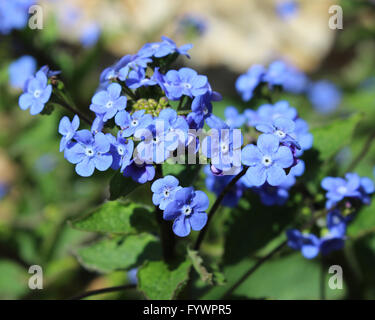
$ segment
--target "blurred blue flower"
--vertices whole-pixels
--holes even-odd
[[[240,75],[236,81],[235,85],[236,89],[241,95],[243,100],[245,101],[249,101],[253,96],[254,91],[259,84],[263,81],[263,77],[266,73],[266,69],[261,65],[253,65],[253,66],[249,68],[245,74]]]
[[[341,102],[342,94],[338,87],[331,82],[326,80],[322,80],[311,84],[308,90],[308,97],[316,111],[325,114],[330,113],[337,109],[337,108]]]
[[[2,0],[0,3],[0,34],[6,34],[10,33],[14,29],[21,29],[25,27],[28,21],[29,16],[28,11],[30,6],[34,5],[37,2],[34,0]]]
[[[36,60],[32,56],[26,55],[14,61],[10,64],[8,69],[9,75],[10,85],[14,88],[23,89],[27,79],[31,77],[35,74],[37,66]]]
[[[184,237],[188,235],[192,228],[195,232],[201,230],[207,222],[207,213],[205,212],[208,208],[209,204],[209,200],[206,194],[202,191],[196,191],[191,187],[179,189],[175,194],[175,199],[166,206],[163,216],[164,220],[174,220],[173,227],[173,232],[180,237]]]
[[[292,0],[282,0],[284,1],[279,1],[276,5],[276,11],[279,16],[284,19],[289,19],[293,17],[298,13],[299,7],[298,3],[296,1]]]
[[[180,47],[177,47],[176,43],[172,40],[165,36],[162,36],[162,42],[147,43],[138,51],[138,55],[144,57],[151,57],[153,56],[157,58],[161,58],[173,53],[177,52],[178,54],[187,56],[189,59],[188,50],[192,49],[192,44],[187,44]]]
[[[226,123],[231,129],[236,128],[240,128],[245,123],[246,119],[246,117],[242,114],[240,114],[236,108],[232,106],[227,106],[224,112],[224,116],[226,120]]]
[[[100,36],[101,32],[100,26],[96,23],[91,23],[87,25],[82,29],[80,37],[80,41],[84,47],[88,48],[94,46],[97,42]]]
[[[182,33],[188,33],[192,30],[195,33],[200,36],[204,34],[206,31],[208,26],[207,21],[206,19],[202,17],[197,14],[186,14],[180,19],[179,24],[178,31]]]
[[[47,173],[51,172],[56,168],[57,164],[57,157],[53,154],[45,154],[40,157],[37,160],[35,164],[35,168],[38,173]]]

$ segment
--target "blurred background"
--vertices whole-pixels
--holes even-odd
[[[125,55],[135,53],[147,42],[159,41],[162,34],[170,37],[179,45],[190,43],[194,44],[190,60],[179,58],[177,66],[189,66],[208,76],[213,89],[222,93],[224,100],[214,105],[214,113],[223,117],[225,106],[234,105],[240,110],[258,107],[259,101],[243,102],[235,87],[235,80],[254,64],[268,65],[274,60],[282,60],[294,68],[300,82],[308,78],[312,88],[307,93],[291,92],[279,93],[279,99],[288,99],[312,128],[357,110],[367,113],[367,120],[357,130],[353,143],[344,147],[335,160],[338,166],[345,167],[362,146],[367,130],[373,128],[375,115],[375,2],[370,0],[344,0],[340,1],[320,0],[230,0],[203,1],[199,0],[21,0],[25,4],[12,16],[18,23],[6,22],[5,17],[10,17],[8,5],[13,0],[0,0],[0,299],[56,299],[67,298],[81,292],[133,281],[134,275],[119,271],[104,275],[87,271],[80,266],[74,254],[77,247],[93,239],[94,235],[71,229],[66,221],[89,210],[105,200],[108,195],[107,185],[112,173],[96,173],[93,177],[85,179],[76,175],[73,168],[58,151],[60,139],[56,128],[65,110],[56,110],[49,116],[32,116],[18,108],[18,100],[25,78],[47,63],[53,70],[62,70],[61,77],[79,109],[90,116],[88,108],[92,96],[97,88],[101,71]],[[375,238],[370,237],[353,244],[358,247],[358,257],[352,260],[353,274],[350,296],[358,298],[375,298],[374,273],[369,266],[375,261]],[[304,298],[313,299],[318,297],[314,293],[315,284],[306,283],[304,290],[299,285],[303,279],[298,275],[288,280],[291,290],[283,290],[276,285],[259,291],[251,294],[256,298],[266,296],[283,299]],[[37,3],[43,8],[43,30],[32,30],[27,27],[28,14],[24,7]],[[44,290],[30,290],[27,285],[29,265],[43,265]],[[328,26],[330,5],[339,4],[343,9],[343,30],[331,30]],[[357,169],[358,174],[373,177],[375,150],[371,150]],[[141,298],[139,293],[131,291],[98,296],[94,298]],[[223,244],[219,240],[217,246],[206,249],[219,259],[223,253]],[[336,298],[344,298],[349,292],[342,292]],[[290,269],[285,263],[279,268]]]

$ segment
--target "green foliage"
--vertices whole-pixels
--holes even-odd
[[[319,158],[323,161],[327,160],[331,158],[339,151],[345,146],[349,144],[353,136],[355,128],[363,117],[361,114],[357,113],[348,118],[336,120],[326,125],[312,129],[311,131],[314,137],[314,142],[313,147],[319,151]]]
[[[140,186],[140,184],[136,182],[131,178],[129,177],[125,177],[119,172],[117,172],[112,178],[110,182],[110,200],[115,200],[121,197],[125,197],[126,196],[136,189],[136,188]]]
[[[26,293],[29,289],[27,283],[28,283],[28,279],[31,275],[27,274],[27,269],[14,262],[10,260],[0,260],[0,299],[15,299],[20,297]]]
[[[157,229],[153,215],[152,210],[140,205],[132,203],[127,203],[125,204],[118,201],[111,201],[105,203],[87,215],[71,221],[71,225],[75,228],[80,230],[105,233],[126,234],[134,234],[146,231],[153,231]]]
[[[177,265],[169,265],[162,261],[147,262],[138,270],[138,287],[148,299],[168,300],[175,299],[181,290],[185,285],[187,281],[191,266],[190,260],[186,260]]]
[[[213,274],[209,272],[208,272],[207,268],[203,265],[203,260],[198,251],[188,248],[188,256],[195,270],[199,275],[202,281],[207,283],[208,284],[212,285],[213,283]]]
[[[161,258],[161,252],[159,242],[153,235],[142,233],[137,235],[130,235],[126,237],[116,237],[111,239],[107,238],[101,240],[85,247],[78,249],[76,254],[81,264],[90,270],[106,273],[121,269],[129,269],[141,264],[146,260],[156,260]]]

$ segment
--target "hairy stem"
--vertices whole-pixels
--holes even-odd
[[[242,171],[235,176],[226,186],[219,195],[210,210],[208,214],[208,218],[206,226],[201,230],[199,234],[196,242],[194,248],[194,250],[199,250],[201,244],[208,229],[210,222],[212,219],[215,213],[226,195],[234,186],[239,180],[242,176],[244,176],[247,170],[247,167],[244,167]]]

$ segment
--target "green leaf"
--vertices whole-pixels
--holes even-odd
[[[187,252],[188,256],[191,261],[194,268],[200,276],[202,281],[211,285],[213,284],[213,274],[209,272],[203,264],[203,260],[199,254],[199,252],[195,250],[188,248]]]
[[[126,237],[118,237],[111,239],[103,239],[89,246],[79,249],[76,254],[80,263],[88,269],[105,273],[111,272],[120,269],[128,269],[140,265],[146,260],[156,260],[161,258],[161,249],[158,241],[154,236],[144,233],[137,235],[130,235]]]
[[[190,260],[185,260],[177,266],[170,266],[161,261],[146,262],[138,271],[138,287],[148,299],[170,300],[175,299],[188,280],[191,264]]]
[[[348,228],[348,236],[351,237],[356,237],[361,235],[361,233],[367,233],[367,232],[372,230],[375,232],[374,227],[375,229],[375,201],[373,200],[369,206],[365,205],[360,211],[349,225]]]
[[[311,131],[314,137],[314,142],[313,147],[320,152],[319,157],[322,161],[324,161],[329,159],[333,156],[343,147],[349,144],[352,138],[355,129],[362,117],[361,113],[357,113],[346,119],[335,120],[328,125],[326,125],[312,129]]]
[[[126,234],[133,234],[145,231],[154,231],[157,227],[154,223],[153,215],[151,211],[143,206],[132,203],[125,204],[118,201],[111,201],[105,203],[87,215],[72,221],[71,224],[73,228],[86,231],[107,233]]]
[[[188,166],[176,163],[177,164],[170,164],[167,160],[162,166],[163,172],[163,176],[170,175],[172,175],[176,177],[180,181],[180,185],[185,186],[189,186],[193,185],[194,180],[198,177],[198,174],[201,168],[201,165],[188,165]]]
[[[232,298],[269,299],[276,299],[280,300],[287,299],[319,299],[322,267],[320,259],[310,260],[304,258],[300,252],[294,252],[284,256],[272,259],[266,262],[240,285],[232,294]],[[236,265],[228,266],[224,269],[227,280],[227,285],[219,287],[214,287],[204,295],[200,299],[220,299],[236,281],[240,279],[257,261],[248,259],[244,259]],[[328,278],[333,275],[328,273],[328,265],[325,271],[325,295],[327,299],[339,299],[345,296],[347,287],[344,282],[343,290],[331,290],[328,285]]]
[[[135,189],[139,186],[141,185],[133,180],[133,179],[129,177],[125,177],[119,172],[117,172],[112,178],[110,182],[110,200],[115,200],[121,197],[124,197],[131,193]]]
[[[27,272],[28,270],[22,267],[16,263],[9,260],[0,260],[0,299],[14,299],[18,298],[27,293],[31,291],[28,286],[28,280],[32,275]]]

